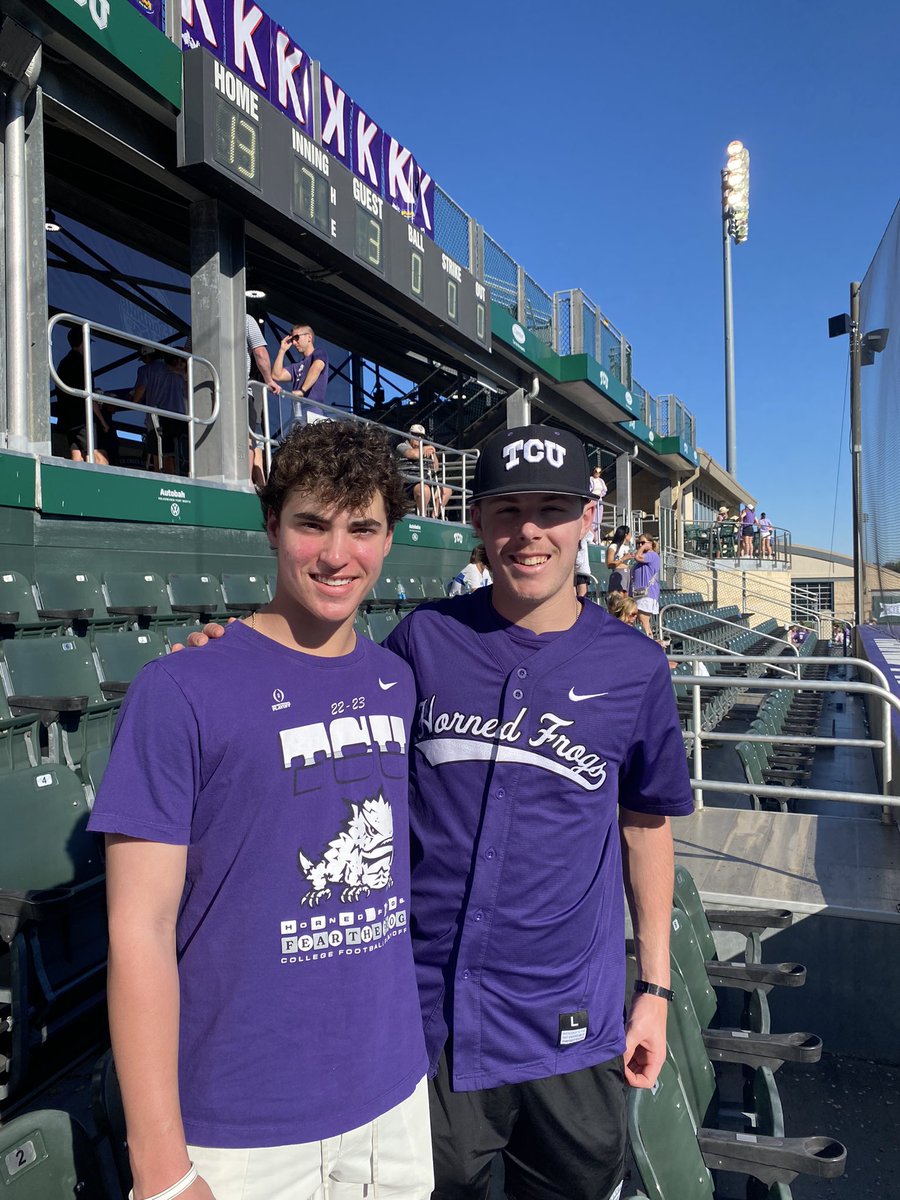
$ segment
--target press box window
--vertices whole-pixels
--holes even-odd
[[[321,231],[328,233],[330,225],[330,208],[329,185],[325,177],[312,169],[295,155],[293,162],[292,210],[295,215]]]
[[[383,253],[383,232],[381,222],[361,207],[357,207],[356,224],[355,254],[358,258],[380,272],[384,272]]]
[[[411,266],[410,285],[411,293],[416,297],[421,299],[423,294],[423,261],[421,255],[417,252],[413,251],[411,255]]]
[[[455,322],[458,320],[458,285],[454,280],[448,279],[447,284],[447,314],[450,319]]]
[[[236,108],[220,96],[216,99],[214,157],[215,161],[240,179],[254,186],[258,186],[259,163],[258,152],[258,131],[256,125],[249,120]]]

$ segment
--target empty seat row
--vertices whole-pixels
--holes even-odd
[[[99,629],[139,625],[145,627],[182,621],[188,616],[200,621],[253,612],[271,599],[272,580],[260,574],[222,573],[221,580],[207,572],[169,574],[166,580],[154,572],[108,572],[100,580],[88,571],[40,571],[33,583],[15,571],[0,572],[0,638],[56,634],[66,631],[82,633]]]

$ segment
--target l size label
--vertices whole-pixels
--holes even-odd
[[[562,1047],[578,1043],[586,1039],[588,1031],[588,1014],[585,1009],[574,1013],[559,1014],[559,1036],[558,1045]]]

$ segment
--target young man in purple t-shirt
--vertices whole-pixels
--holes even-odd
[[[493,586],[464,597],[420,606],[390,635],[385,644],[413,667],[417,699],[411,762],[412,930],[432,1087],[432,1127],[436,1182],[434,1200],[483,1200],[496,1154],[504,1157],[507,1194],[519,1200],[605,1200],[620,1193],[625,1143],[625,1085],[652,1087],[665,1057],[666,1002],[671,1001],[668,944],[673,885],[673,849],[668,817],[693,810],[688,772],[666,656],[658,645],[576,596],[571,583],[578,544],[590,529],[593,512],[585,451],[577,436],[543,425],[500,432],[484,445],[474,480],[472,520],[492,567]],[[625,977],[623,882],[633,919],[639,981],[623,1028]]]
[[[281,383],[289,383],[291,391],[294,395],[294,418],[297,423],[312,423],[325,417],[324,411],[314,406],[327,403],[328,367],[328,356],[325,350],[315,346],[315,332],[310,325],[296,325],[282,341],[272,369],[272,378]],[[302,356],[299,362],[284,364],[285,353],[293,349]]]
[[[379,430],[330,421],[297,429],[277,453],[261,499],[279,570],[274,600],[247,620],[233,624],[205,654],[168,656],[146,667],[129,689],[90,826],[106,836],[110,932],[109,1011],[113,1047],[124,1102],[136,1200],[316,1200],[324,1194],[351,1200],[379,1194],[397,1200],[427,1200],[432,1184],[424,1046],[409,935],[408,745],[414,708],[412,673],[398,658],[354,633],[355,609],[377,579],[405,504],[391,449]]]

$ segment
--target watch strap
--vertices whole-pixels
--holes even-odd
[[[633,989],[635,993],[654,995],[664,999],[669,1002],[675,1001],[675,992],[660,985],[639,979],[635,981]]]

